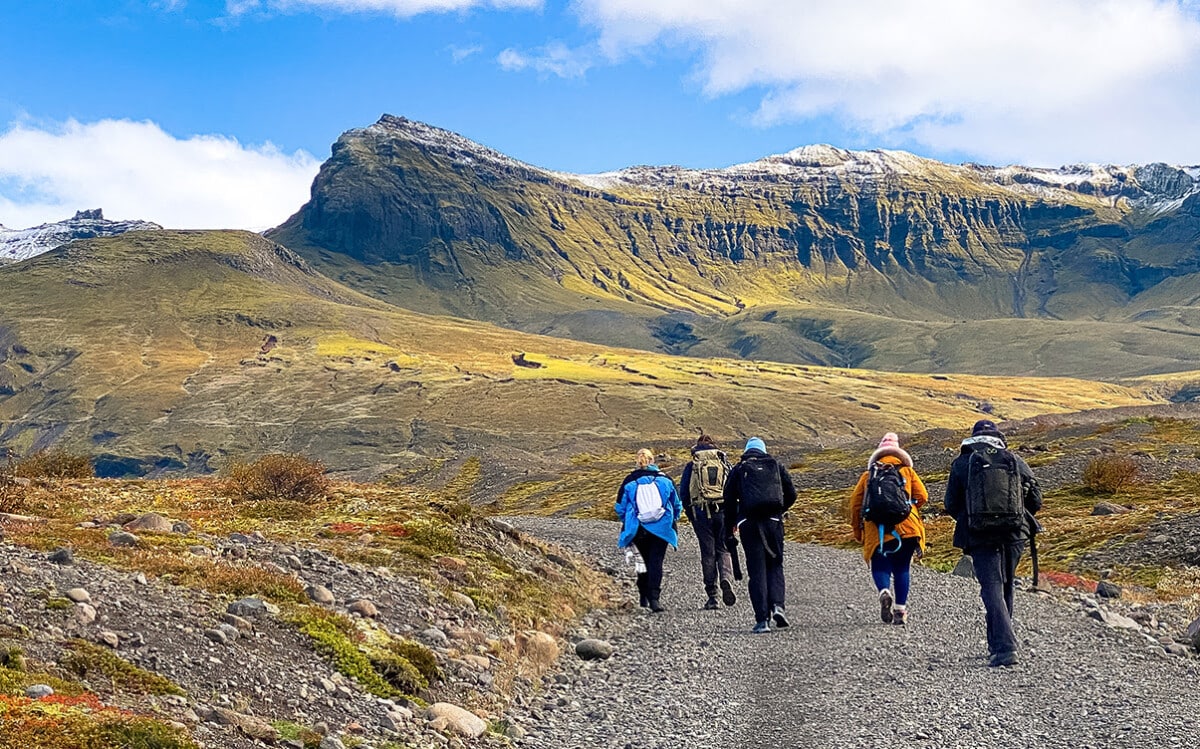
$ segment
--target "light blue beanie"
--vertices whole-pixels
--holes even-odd
[[[756,436],[748,440],[745,447],[745,451],[756,449],[766,454],[766,449],[764,441]]]

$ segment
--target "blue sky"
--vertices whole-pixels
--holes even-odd
[[[180,226],[270,226],[299,206],[318,163],[341,131],[370,124],[386,111],[446,127],[533,164],[566,171],[591,172],[647,163],[717,168],[818,141],[853,148],[902,148],[939,159],[1054,165],[1079,161],[1200,163],[1195,137],[1200,29],[1193,2],[1157,0],[999,0],[948,4],[931,0],[848,0],[838,5],[806,0],[78,0],[67,2],[0,1],[0,222],[12,228],[91,206]]]

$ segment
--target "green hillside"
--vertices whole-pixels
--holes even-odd
[[[1195,330],[1200,283],[1200,194],[1188,173],[1161,165],[1076,172],[947,165],[897,152],[852,153],[819,146],[725,170],[702,171],[644,167],[594,178],[559,174],[526,165],[448,132],[387,115],[372,127],[343,134],[314,184],[311,202],[270,235],[345,284],[398,306],[489,321],[514,329],[675,354],[736,357],[889,370],[1118,377],[1197,368]]]

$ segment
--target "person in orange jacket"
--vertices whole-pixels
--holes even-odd
[[[856,541],[862,544],[864,559],[868,562],[875,585],[879,592],[880,614],[883,622],[904,625],[908,620],[907,603],[910,587],[910,570],[913,557],[923,555],[925,544],[925,529],[918,510],[929,500],[926,487],[914,469],[911,456],[900,447],[897,434],[888,432],[868,461],[868,467],[859,478],[852,495],[849,518]],[[895,516],[902,518],[890,526],[870,521],[864,514],[864,505],[883,504],[876,501],[866,502],[868,490],[881,497],[893,496],[904,507]]]

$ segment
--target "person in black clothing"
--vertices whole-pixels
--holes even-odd
[[[733,558],[726,544],[725,519],[723,492],[724,483],[730,469],[725,455],[708,435],[701,434],[692,450],[692,460],[684,468],[679,487],[683,508],[698,539],[704,586],[707,597],[704,610],[718,609],[717,591],[719,582],[723,603],[728,607],[736,604],[736,595],[732,586],[734,575]]]
[[[944,500],[945,512],[956,520],[953,544],[972,557],[975,574],[981,589],[981,597],[985,608],[987,637],[990,656],[989,666],[1011,666],[1017,662],[1018,642],[1013,629],[1013,616],[1016,568],[1027,541],[1036,530],[1036,522],[1032,517],[1042,507],[1042,493],[1029,467],[1022,458],[1011,453],[1020,481],[1026,518],[1019,529],[987,534],[973,531],[968,521],[968,503],[969,467],[972,454],[978,451],[988,451],[994,455],[1007,449],[1005,438],[992,421],[980,420],[974,424],[971,436],[962,442],[960,453],[952,463]]]
[[[724,486],[725,511],[729,532],[740,535],[745,554],[750,596],[756,619],[753,632],[769,632],[772,620],[778,629],[789,625],[785,612],[785,582],[783,566],[783,515],[796,501],[796,493],[791,479],[786,469],[767,453],[764,442],[758,438],[750,438],[740,461],[731,471]]]

